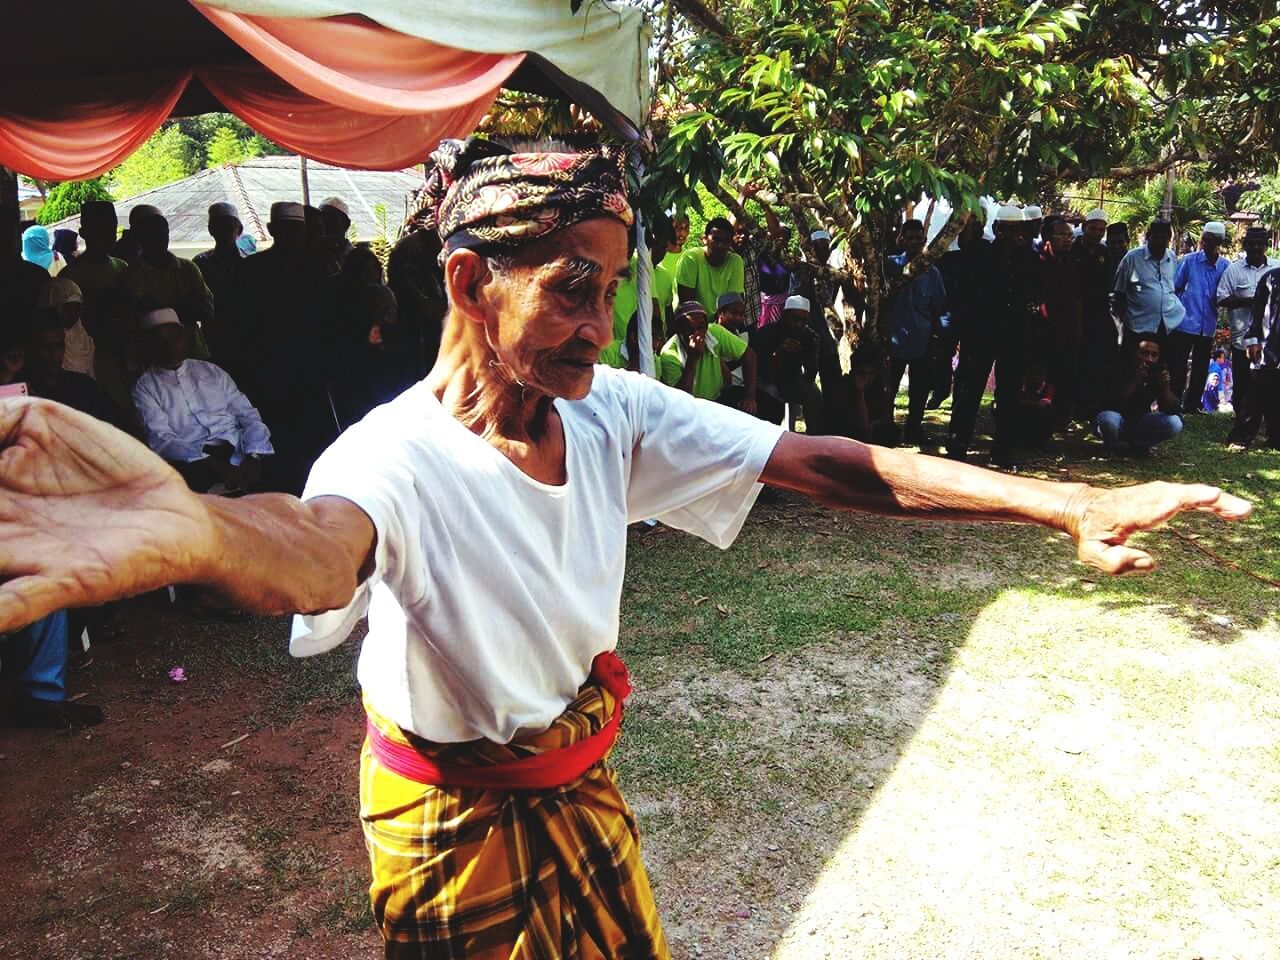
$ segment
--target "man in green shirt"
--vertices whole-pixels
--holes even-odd
[[[626,329],[624,338],[614,340],[600,351],[597,362],[618,369],[623,369],[641,372],[640,361],[641,355],[638,343],[638,312],[633,311]],[[660,353],[663,343],[663,324],[660,316],[656,311],[652,316],[651,348],[654,356],[654,371],[661,370]]]
[[[677,308],[673,323],[674,335],[667,341],[659,357],[658,377],[665,383],[701,399],[713,400],[742,410],[765,419],[771,419],[757,407],[756,377],[757,359],[745,341],[718,324],[709,323],[707,312],[698,301],[683,301]],[[730,382],[729,371],[740,364],[743,371],[743,386],[735,386]],[[779,413],[770,405],[768,414]]]
[[[719,296],[727,292],[745,293],[744,263],[741,257],[732,251],[733,227],[726,218],[719,217],[708,220],[704,233],[704,247],[683,253],[677,268],[676,281],[680,302],[695,300],[701,303],[708,314],[714,313]]]
[[[624,339],[629,321],[637,306],[638,255],[633,254],[630,264],[630,277],[620,282],[615,295],[613,333],[616,342]],[[673,305],[675,281],[672,273],[660,264],[655,264],[652,275],[651,292],[655,307],[654,315],[659,317],[664,327],[669,319]]]

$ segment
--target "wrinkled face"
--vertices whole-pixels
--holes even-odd
[[[187,337],[185,329],[181,324],[167,323],[150,329],[146,333],[146,344],[150,361],[157,366],[175,371],[187,358]]]
[[[1248,259],[1255,263],[1259,263],[1265,259],[1267,247],[1267,242],[1265,238],[1247,238],[1242,245]]]
[[[1150,228],[1146,236],[1148,249],[1153,257],[1162,257],[1167,251],[1172,238],[1172,232],[1170,227],[1163,225],[1158,225]]]
[[[208,232],[219,246],[232,244],[238,239],[242,232],[241,224],[237,219],[232,217],[219,216],[210,218],[208,222]]]
[[[926,236],[925,230],[921,227],[912,226],[904,229],[900,232],[899,241],[908,258],[913,259],[921,254],[925,246]]]
[[[708,262],[717,266],[724,262],[726,256],[731,250],[733,239],[732,232],[721,227],[714,227],[707,230],[704,236],[704,248],[706,252]]]
[[[1100,243],[1104,238],[1106,234],[1106,222],[1099,220],[1092,220],[1084,223],[1082,230],[1082,234],[1087,246],[1092,247]]]
[[[597,217],[575,225],[532,244],[514,256],[511,266],[491,266],[469,251],[455,251],[446,265],[451,304],[465,303],[466,321],[482,323],[489,347],[508,374],[531,391],[555,398],[582,399],[589,392],[598,354],[613,338],[613,307],[619,283],[630,274],[626,227],[612,217]],[[474,294],[454,288],[465,281],[463,271],[472,266],[478,272]],[[471,257],[479,263],[453,265],[458,257]]]
[[[1054,224],[1049,240],[1054,254],[1058,256],[1069,253],[1074,242],[1074,233],[1070,224],[1065,221],[1060,221]]]
[[[141,221],[135,231],[142,253],[144,257],[153,257],[163,254],[168,250],[169,242],[169,228],[167,220],[160,216],[147,217]]]
[[[26,361],[28,369],[34,377],[46,381],[56,377],[62,367],[65,356],[65,331],[58,329],[42,329],[32,333],[26,349]]]

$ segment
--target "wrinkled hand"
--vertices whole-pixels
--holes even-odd
[[[215,528],[200,499],[189,491],[179,475],[143,445],[105,423],[61,405],[30,397],[0,402],[0,632],[12,630],[63,608],[96,604],[194,578],[205,559],[214,555]]]
[[[1249,502],[1207,485],[1184,485],[1161,481],[1107,490],[1087,488],[1073,504],[1074,517],[1068,521],[1068,531],[1075,537],[1080,561],[1113,575],[1155,570],[1156,562],[1149,554],[1127,544],[1129,537],[1138,532],[1158,526],[1183,511],[1196,510],[1211,512],[1224,519],[1237,520],[1247,517],[1253,508]]]

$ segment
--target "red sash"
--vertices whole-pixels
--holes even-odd
[[[616,705],[612,716],[598,732],[564,747],[502,763],[483,766],[458,765],[440,761],[426,755],[411,745],[397,742],[388,737],[367,719],[367,737],[371,752],[381,765],[401,776],[419,783],[438,786],[506,790],[533,790],[552,789],[574,781],[606,756],[616,739],[622,719],[624,700],[631,692],[627,668],[611,650],[594,658],[589,679],[615,696]]]

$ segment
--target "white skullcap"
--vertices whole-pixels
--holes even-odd
[[[831,239],[830,233],[823,229],[817,229],[812,232],[810,236],[810,241],[815,241],[823,239],[827,240]]]
[[[161,308],[142,314],[138,320],[138,330],[146,330],[169,324],[182,324],[173,308]]]
[[[129,217],[129,223],[131,228],[135,228],[145,219],[152,217],[162,217],[163,213],[158,207],[147,204],[140,204],[135,206],[130,210]]]
[[[61,307],[64,303],[73,302],[83,303],[83,297],[80,287],[68,278],[60,276],[48,279],[41,289],[37,297],[36,307],[40,309]]]
[[[1087,213],[1084,219],[1085,222],[1100,221],[1104,223],[1108,223],[1108,218],[1104,210],[1100,208],[1096,208]]]
[[[323,200],[319,206],[320,210],[326,207],[331,207],[339,211],[350,220],[349,210],[347,204],[342,198],[336,196],[332,196]]]
[[[211,220],[216,217],[222,217],[240,220],[239,214],[235,205],[229,202],[222,201],[212,204],[208,210],[208,216]]]
[[[810,303],[808,299],[799,295],[792,295],[787,298],[784,307],[784,312],[795,310],[801,311],[806,313],[810,313]]]
[[[995,221],[1004,223],[1017,222],[1022,222],[1026,219],[1023,209],[1013,204],[1005,204],[1000,207],[997,212],[995,217]]]
[[[1034,205],[1030,205],[1024,208],[1024,218],[1027,220],[1043,219],[1044,215],[1041,207]]]
[[[1202,232],[1202,236],[1208,235],[1222,239],[1226,239],[1226,232],[1225,223],[1218,221],[1211,221],[1204,224]]]

